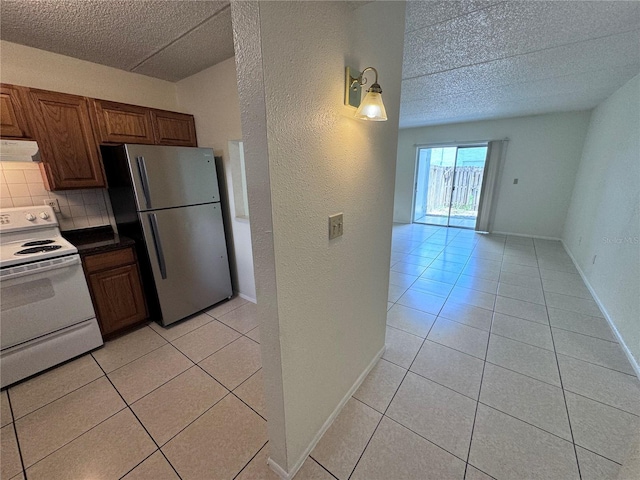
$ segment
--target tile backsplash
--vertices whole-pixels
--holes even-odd
[[[70,230],[102,225],[113,224],[108,195],[106,189],[91,189],[50,192],[45,189],[43,180],[37,162],[0,162],[0,208],[43,205],[46,199],[57,199],[61,210],[57,215],[61,230]]]

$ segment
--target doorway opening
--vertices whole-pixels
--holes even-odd
[[[442,226],[475,229],[483,179],[487,157],[488,143],[468,145],[435,146],[418,147],[417,156],[414,195],[413,223],[418,223]]]

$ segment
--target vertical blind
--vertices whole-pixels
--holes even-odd
[[[498,181],[501,170],[504,157],[506,152],[507,140],[497,140],[488,142],[488,148],[478,209],[475,231],[491,233],[493,226],[498,190],[499,186]]]

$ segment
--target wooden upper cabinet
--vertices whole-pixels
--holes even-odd
[[[187,146],[196,147],[197,143],[194,117],[191,115],[173,112],[156,110],[151,111],[153,125],[155,134],[155,143],[161,145]]]
[[[93,100],[94,104],[101,143],[129,143],[152,144],[155,142],[152,123],[151,110],[143,107],[100,100]]]
[[[32,139],[33,135],[29,119],[27,108],[27,88],[5,84],[0,85],[0,115],[1,119],[0,128],[0,137],[4,138],[21,139]]]
[[[89,188],[96,187],[104,188],[106,185],[98,143],[91,119],[90,106],[90,98],[42,90],[30,89],[29,96],[41,157],[48,182],[48,187],[52,190]]]

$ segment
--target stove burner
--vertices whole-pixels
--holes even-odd
[[[48,239],[46,240],[41,240],[31,241],[23,244],[22,247],[28,247],[46,245],[53,243],[55,243],[55,240],[52,240]]]
[[[26,255],[38,253],[43,253],[56,250],[63,248],[59,245],[45,245],[43,246],[34,247],[21,250],[15,253],[15,255]]]

